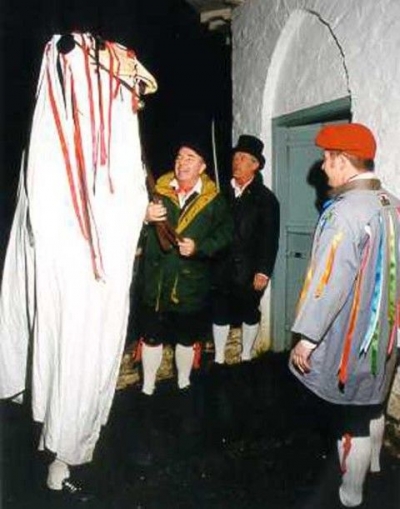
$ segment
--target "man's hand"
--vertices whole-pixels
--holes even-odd
[[[301,339],[295,346],[292,350],[290,356],[290,360],[295,368],[299,370],[303,374],[309,372],[311,368],[310,364],[309,359],[313,350],[315,349],[317,345],[306,339]]]
[[[254,277],[253,284],[253,286],[256,291],[260,291],[264,290],[267,286],[269,282],[269,278],[265,275],[261,273],[256,273]]]
[[[163,221],[166,219],[167,215],[167,211],[164,205],[161,203],[150,202],[147,207],[145,217],[145,222],[158,222]]]
[[[195,251],[196,248],[195,243],[192,239],[188,238],[183,238],[182,240],[178,240],[178,248],[181,255],[185,257],[189,257],[193,255]]]

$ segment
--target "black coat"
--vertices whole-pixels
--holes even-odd
[[[234,283],[241,286],[252,286],[255,273],[262,273],[271,278],[277,254],[279,241],[280,217],[280,209],[278,200],[272,191],[264,186],[261,175],[257,173],[254,179],[247,187],[239,198],[235,198],[233,188],[229,185],[228,194],[228,200],[234,221],[234,236],[232,245],[223,258],[219,260],[215,273],[215,282],[217,287],[229,288],[229,283]]]

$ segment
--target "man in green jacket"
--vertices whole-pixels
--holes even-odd
[[[211,318],[209,314],[209,295],[211,282],[210,265],[214,256],[231,242],[233,225],[227,205],[213,182],[206,174],[206,152],[200,142],[186,141],[181,144],[176,156],[174,170],[160,177],[156,184],[157,201],[152,201],[148,206],[146,217],[143,269],[143,287],[141,317],[143,383],[142,392],[148,396],[154,393],[157,372],[162,360],[163,344],[168,343],[174,346],[179,389],[187,389],[190,385],[190,375],[203,341],[211,327]],[[168,248],[161,244],[157,224],[167,221],[174,231],[175,239]]]

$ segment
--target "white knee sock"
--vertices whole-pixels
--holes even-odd
[[[379,418],[370,420],[370,425],[371,451],[371,461],[370,472],[380,472],[380,454],[383,442],[384,433],[385,425],[385,419],[383,413]]]
[[[345,459],[343,457],[345,453],[344,448],[345,437],[338,441],[338,450],[340,463],[345,466],[345,472],[342,473],[342,482],[339,491],[339,496],[342,504],[347,507],[355,507],[361,504],[363,499],[363,491],[364,483],[371,461],[371,442],[370,437],[352,437],[349,453]]]
[[[215,348],[215,356],[214,361],[219,364],[223,364],[225,360],[225,349],[229,335],[230,327],[229,325],[219,325],[213,324],[212,328],[213,332],[213,336]]]
[[[175,361],[177,369],[178,375],[178,388],[182,389],[190,385],[190,376],[193,364],[194,357],[195,351],[193,346],[184,346],[178,343],[175,348]]]
[[[163,345],[150,346],[144,343],[143,342],[142,349],[143,382],[142,392],[148,395],[152,395],[154,391],[155,387],[156,377],[158,369],[161,365],[163,352]]]
[[[258,333],[259,327],[259,323],[251,325],[244,323],[242,325],[242,346],[241,361],[251,360],[251,351],[256,339]]]
[[[68,464],[56,458],[49,466],[48,470],[47,485],[49,489],[56,490],[62,490],[62,484],[63,480],[68,478],[70,474]]]

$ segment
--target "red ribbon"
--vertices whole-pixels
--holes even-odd
[[[132,357],[134,362],[140,362],[142,358],[143,339],[144,338],[140,338],[135,349],[133,349],[132,353]]]
[[[351,449],[352,443],[351,444],[352,437],[350,434],[346,433],[343,437],[343,456],[342,458],[340,467],[343,474],[347,472],[347,470],[346,461]]]
[[[200,367],[201,361],[201,357],[202,347],[200,342],[196,342],[193,346],[194,352],[193,365],[193,369],[199,369]]]

